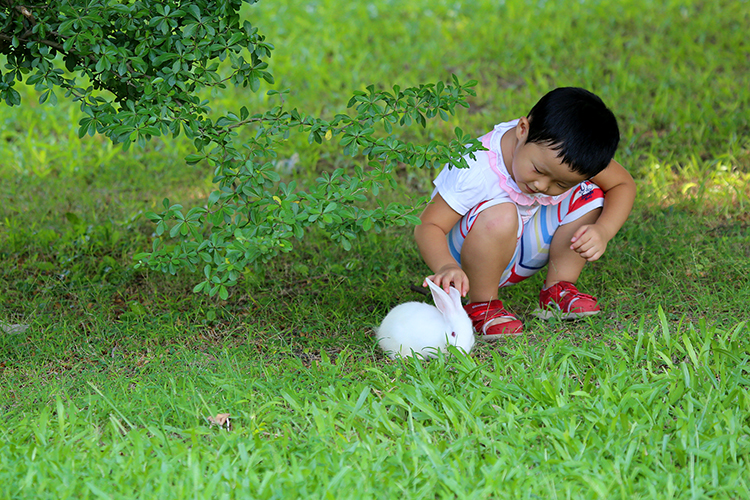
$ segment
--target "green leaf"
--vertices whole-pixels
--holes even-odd
[[[200,9],[197,5],[193,4],[188,4],[185,8],[195,20],[200,22],[201,20],[201,14]]]
[[[180,222],[179,222],[172,227],[169,234],[172,238],[176,237],[180,232],[184,225],[184,223]]]
[[[205,158],[205,155],[199,154],[190,154],[185,157],[186,164],[195,164],[199,162]]]

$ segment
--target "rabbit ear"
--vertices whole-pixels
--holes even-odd
[[[427,282],[431,291],[434,302],[439,311],[445,315],[451,314],[458,310],[462,309],[460,293],[454,287],[450,287],[450,294],[446,294],[444,290],[433,283],[430,279],[426,279]]]

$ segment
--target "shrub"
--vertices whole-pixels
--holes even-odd
[[[208,101],[200,97],[202,91],[234,85],[259,90],[261,80],[274,83],[266,61],[274,48],[254,25],[240,17],[240,7],[258,0],[211,1],[97,0],[26,1],[22,6],[10,0],[0,0],[0,50],[8,62],[0,72],[0,97],[11,107],[22,103],[14,85],[21,81],[36,88],[40,103],[56,103],[61,95],[79,104],[84,115],[79,124],[79,136],[103,134],[127,150],[133,143],[142,146],[153,137],[187,135],[196,149],[184,159],[187,164],[205,162],[213,169],[215,188],[204,206],[188,208],[164,200],[162,212],[146,214],[157,226],[152,250],[137,255],[138,264],[173,274],[184,268],[194,271],[202,267],[205,278],[194,290],[225,297],[244,271],[293,248],[293,239],[302,239],[308,226],[320,226],[333,240],[347,249],[359,232],[418,222],[408,206],[393,203],[365,209],[363,202],[393,180],[393,168],[401,163],[418,167],[444,164],[465,165],[462,155],[482,147],[458,129],[450,144],[433,141],[425,145],[402,141],[393,136],[393,127],[425,126],[428,118],[446,118],[473,93],[474,81],[461,84],[455,76],[450,81],[382,91],[372,86],[354,92],[347,109],[327,121],[284,106],[283,92],[271,90],[278,103],[257,114],[243,107],[219,117],[212,117]],[[345,155],[361,157],[361,163],[349,173],[340,168],[323,174],[311,188],[300,190],[294,180],[283,180],[274,166],[277,146],[293,132],[306,134],[310,143],[337,139]]]

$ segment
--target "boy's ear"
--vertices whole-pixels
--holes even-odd
[[[520,117],[517,125],[515,129],[516,137],[521,144],[525,143],[529,133],[529,121],[527,117]]]

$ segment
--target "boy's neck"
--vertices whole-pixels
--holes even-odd
[[[511,177],[515,181],[512,170],[512,165],[514,153],[518,140],[516,136],[516,127],[513,127],[504,133],[501,138],[501,151],[504,165]]]

